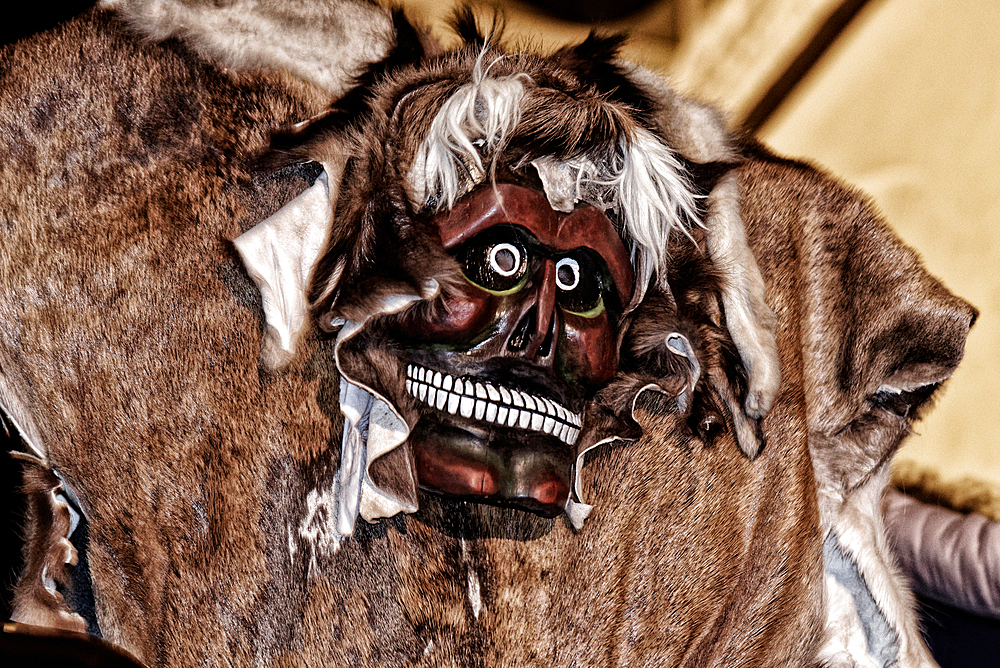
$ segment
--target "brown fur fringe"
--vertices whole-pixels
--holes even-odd
[[[1000,521],[1000,486],[995,483],[968,476],[953,480],[945,480],[935,470],[913,463],[894,463],[892,475],[892,486],[924,503],[935,505],[965,514],[979,513],[995,521]]]

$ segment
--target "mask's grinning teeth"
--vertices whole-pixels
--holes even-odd
[[[552,400],[469,378],[459,378],[410,363],[407,367],[406,391],[412,396],[438,410],[503,426],[512,427],[554,435],[569,445],[574,445],[579,435],[582,423],[581,417]]]

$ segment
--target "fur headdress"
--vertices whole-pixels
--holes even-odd
[[[743,235],[735,184],[723,177],[732,153],[718,148],[707,166],[686,157],[673,148],[658,119],[669,115],[644,87],[642,74],[616,61],[620,38],[596,37],[548,56],[507,52],[498,46],[499,35],[480,35],[470,12],[459,16],[455,28],[468,42],[464,48],[440,56],[423,55],[418,43],[402,45],[367,75],[373,82],[360,99],[349,96],[313,122],[276,139],[276,151],[265,159],[271,162],[313,160],[323,165],[324,173],[310,191],[236,242],[263,295],[272,338],[272,365],[289,358],[306,323],[304,294],[321,326],[338,332],[338,365],[346,380],[373,396],[390,438],[376,449],[383,456],[405,443],[416,410],[410,397],[393,390],[404,373],[371,333],[379,319],[405,309],[422,309],[433,318],[433,300],[463,279],[453,259],[442,250],[426,220],[480,185],[512,180],[543,190],[552,209],[569,213],[582,201],[607,213],[632,253],[636,287],[626,313],[640,305],[648,293],[661,295],[677,315],[668,277],[674,254],[699,245],[707,255],[726,321],[749,375],[748,390],[726,397],[740,448],[752,458],[762,447],[753,423],[765,413],[776,393],[778,378],[773,316],[763,300],[763,282]],[[362,483],[342,477],[340,490],[350,490],[340,509],[357,508],[366,520],[416,507],[415,478],[412,471],[390,477],[407,481],[393,491],[375,482],[370,468],[375,458],[360,429],[347,429],[354,437],[356,461],[367,461]],[[586,451],[608,440],[606,435],[585,428],[577,470]],[[697,386],[701,368],[691,343],[676,351],[698,371],[688,385]],[[667,352],[672,320],[662,324],[661,345]],[[341,516],[345,531],[353,528],[349,510]],[[353,425],[369,418],[362,406]],[[309,238],[307,253],[297,245]]]

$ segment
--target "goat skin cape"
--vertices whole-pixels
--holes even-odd
[[[93,587],[95,621],[104,637],[150,665],[284,665],[338,661],[370,665],[733,665],[811,665],[824,642],[824,544],[838,527],[830,499],[868,485],[892,448],[864,438],[869,403],[905,361],[918,358],[949,372],[957,364],[974,311],[932,279],[859,196],[806,165],[778,159],[751,143],[740,168],[741,210],[777,316],[783,385],[777,402],[761,423],[768,445],[754,462],[741,455],[730,435],[709,446],[699,441],[657,393],[640,393],[634,406],[642,437],[592,452],[581,483],[596,510],[579,532],[565,520],[421,495],[419,512],[357,527],[351,540],[341,541],[335,525],[343,423],[333,341],[313,327],[286,368],[277,372],[260,365],[264,318],[260,297],[231,243],[310,185],[301,171],[264,171],[252,160],[267,143],[269,130],[323,112],[330,95],[281,71],[226,68],[181,40],[148,40],[111,11],[99,9],[2,52],[0,100],[4,158],[0,170],[0,402],[37,462],[27,468],[56,472],[76,497],[87,524],[86,575]],[[22,609],[50,609],[56,619],[75,623],[65,584],[54,593],[40,586],[45,572],[27,569],[18,587]],[[886,657],[909,651],[889,634]],[[37,524],[28,541],[44,542],[44,526]]]

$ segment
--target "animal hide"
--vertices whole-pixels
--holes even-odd
[[[966,334],[977,313],[924,271],[914,253],[899,243],[862,196],[839,185],[801,163],[777,159],[759,150],[740,174],[744,195],[740,205],[752,244],[764,242],[755,248],[765,276],[780,276],[781,292],[788,289],[798,295],[794,319],[800,323],[804,354],[810,449],[818,487],[821,524],[852,564],[888,628],[877,633],[889,643],[878,665],[934,665],[916,630],[911,596],[901,581],[885,537],[879,504],[887,481],[890,458],[934,392],[961,361]],[[828,574],[829,639],[820,656],[831,665],[849,665],[854,653],[842,644],[844,625],[857,628],[857,621],[838,622],[833,585]],[[793,257],[801,267],[795,272],[784,272],[781,267]],[[867,630],[867,647],[871,651],[873,630]],[[880,277],[874,290],[872,276]]]
[[[419,665],[931,665],[882,532],[879,504],[889,458],[928,399],[958,363],[975,311],[932,279],[859,195],[806,165],[777,158],[749,139],[729,134],[714,111],[676,95],[647,72],[607,59],[609,43],[595,39],[547,58],[505,54],[462,23],[469,49],[450,55],[374,4],[344,1],[327,4],[332,37],[295,40],[298,22],[223,4],[119,2],[0,52],[3,157],[0,168],[0,404],[24,441],[32,514],[27,533],[29,562],[18,583],[15,621],[97,634],[155,666],[316,664]],[[519,106],[522,124],[482,132],[452,184],[411,176],[422,141],[380,125],[395,91],[447,81],[403,126],[424,133],[488,48],[499,57],[488,74],[619,106],[617,120],[658,168],[671,159],[700,204],[650,244],[627,218],[650,197],[608,209],[626,240],[635,241],[638,289],[622,305],[617,371],[586,402],[572,498],[593,508],[585,522],[424,492],[407,483],[408,460],[387,453],[368,467],[374,490],[392,490],[405,513],[344,512],[345,485],[364,482],[346,451],[396,418],[406,427],[417,402],[403,396],[359,395],[343,368],[374,378],[400,377],[387,322],[431,305],[461,280],[452,256],[413,231],[466,195],[512,162],[474,159],[479,152],[527,148],[550,127]],[[581,152],[559,147],[527,157],[554,211],[604,194],[559,186],[563,164],[607,182],[595,145],[621,157],[615,145],[585,142]],[[300,44],[309,55],[289,63],[245,39],[262,25],[281,25],[272,44]],[[380,35],[386,48],[357,53],[335,37],[353,26]],[[683,210],[683,194],[668,185],[652,214]],[[267,278],[248,252],[276,248]],[[225,20],[237,8],[244,23]]]

